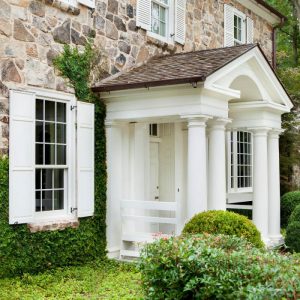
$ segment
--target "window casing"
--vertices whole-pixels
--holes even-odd
[[[68,139],[67,141],[68,125],[67,104],[64,102],[39,98],[36,99],[35,122],[35,213],[43,216],[51,214],[65,214],[67,206],[68,182]]]
[[[172,0],[151,0],[151,31],[148,32],[148,35],[165,42],[173,42],[173,37],[172,32],[174,29],[173,21],[174,19],[173,14],[174,16],[174,8],[172,4]]]
[[[252,192],[253,180],[253,141],[251,132],[243,131],[233,131],[229,133],[229,148],[228,146],[229,158],[228,175],[229,181],[228,179],[229,192]]]
[[[246,19],[245,15],[240,12],[236,10],[234,12],[234,45],[240,45],[245,43],[246,41]]]

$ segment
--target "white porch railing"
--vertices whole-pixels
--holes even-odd
[[[121,257],[138,257],[139,253],[137,243],[153,242],[157,236],[157,232],[151,232],[151,224],[157,224],[159,229],[159,224],[169,224],[174,225],[174,231],[172,234],[178,233],[179,229],[179,223],[177,203],[175,202],[146,201],[132,200],[123,200],[121,203],[122,229],[122,248],[120,254]],[[160,212],[170,212],[171,216],[160,216]],[[154,212],[154,216],[150,216],[150,211]],[[168,236],[171,234],[164,234],[162,231],[162,236]]]

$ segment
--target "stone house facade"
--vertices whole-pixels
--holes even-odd
[[[0,153],[8,153],[8,89],[13,86],[33,86],[67,92],[71,90],[58,75],[52,64],[53,58],[63,50],[63,44],[71,44],[80,48],[91,38],[95,46],[100,49],[105,55],[104,67],[108,74],[114,74],[144,63],[151,57],[159,55],[222,47],[224,43],[224,3],[230,4],[251,18],[254,22],[254,43],[259,42],[270,62],[272,58],[272,23],[239,3],[242,1],[224,0],[219,1],[213,0],[186,0],[186,38],[184,46],[177,43],[169,44],[147,35],[146,31],[136,26],[136,13],[137,5],[136,0],[96,0],[94,9],[78,3],[74,6],[59,0],[32,1],[26,0],[0,0],[0,102],[1,106],[0,119]]]

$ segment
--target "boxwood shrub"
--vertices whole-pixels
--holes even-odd
[[[289,221],[289,223],[296,222],[300,222],[300,205],[297,205],[290,216]]]
[[[289,192],[285,194],[281,197],[281,226],[282,228],[286,228],[287,227],[289,218],[293,211],[297,205],[300,205],[300,191],[292,191],[294,192]]]
[[[286,235],[285,242],[286,244],[291,250],[299,253],[300,251],[300,221],[293,221],[288,224],[286,231]]]
[[[264,246],[263,242],[261,241],[261,237],[260,233],[257,229],[253,222],[246,217],[236,213],[227,211],[206,211],[208,212],[203,212],[196,215],[186,224],[183,230],[183,233],[194,234],[204,233],[217,234],[233,235],[247,239],[250,242],[257,247],[260,248]]]
[[[300,294],[300,264],[299,257],[292,255],[286,256],[254,247],[245,240],[234,236],[215,235],[194,235],[165,239],[160,239],[151,244],[146,245],[141,253],[140,267],[142,278],[142,283],[147,299],[276,299],[297,299]]]

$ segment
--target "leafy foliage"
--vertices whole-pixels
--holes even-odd
[[[285,242],[288,247],[293,251],[300,253],[300,221],[293,221],[288,224],[286,231],[286,237]]]
[[[87,77],[90,71],[91,65],[91,61],[94,55],[90,45],[87,45],[84,53],[79,53],[76,49],[71,50],[69,46],[65,46],[65,50],[56,60],[56,65],[59,69],[64,77],[68,77],[76,92],[76,95],[82,100],[95,102],[95,134],[97,137],[95,145],[95,212],[93,217],[85,218],[81,218],[79,228],[76,229],[70,228],[60,231],[54,231],[31,233],[26,225],[8,225],[8,160],[5,156],[0,158],[0,271],[0,277],[17,275],[27,272],[32,273],[59,266],[77,265],[100,258],[105,256],[106,252],[105,216],[106,214],[106,168],[105,131],[104,127],[105,111],[105,105],[94,95],[93,95],[88,87]]]
[[[148,299],[257,299],[295,299],[300,291],[300,274],[299,257],[290,255],[284,256],[273,252],[269,252],[254,247],[243,239],[232,236],[213,235],[199,235],[157,240],[152,244],[146,245],[142,251],[140,265],[143,286]]]
[[[293,192],[289,192],[285,194],[281,197],[281,227],[286,228],[287,224],[288,226],[288,221],[293,211],[297,205],[300,205],[300,191],[295,191]]]
[[[55,270],[49,270],[44,273],[36,275],[31,275],[27,273],[19,277],[0,280],[0,299],[4,300],[19,299],[58,299],[62,300],[69,299],[101,299],[105,300],[134,299],[141,299],[143,295],[140,283],[140,274],[134,264],[119,263],[114,261],[97,261],[82,266],[59,268]]]
[[[291,215],[289,218],[289,223],[296,222],[300,222],[300,204],[296,206]]]
[[[208,212],[203,212],[196,215],[186,224],[183,230],[183,234],[195,234],[204,233],[217,234],[234,235],[238,237],[243,237],[254,245],[260,248],[264,246],[263,241],[262,243],[260,233],[254,224],[246,217],[239,214],[227,211],[206,211]]]

